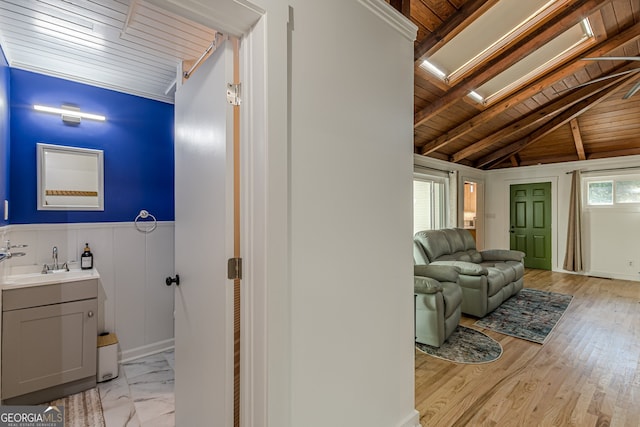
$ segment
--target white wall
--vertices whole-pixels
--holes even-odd
[[[590,254],[587,258],[586,263],[590,274],[596,276],[640,281],[640,244],[637,238],[640,234],[640,210],[628,209],[593,209],[585,213],[584,220],[585,227],[590,233],[585,243],[590,249]]]
[[[414,400],[412,258],[409,242],[412,234],[412,177],[413,43],[358,1],[328,0],[321,2],[293,1],[291,137],[290,155],[291,175],[291,426],[416,426]]]
[[[161,222],[153,232],[146,234],[137,231],[132,223],[60,224],[44,224],[12,225],[5,227],[5,236],[14,244],[27,244],[26,256],[12,258],[0,264],[7,274],[7,267],[27,265],[41,266],[52,263],[52,247],[57,246],[59,250],[59,262],[77,261],[86,243],[90,245],[94,258],[94,266],[101,275],[99,293],[99,312],[98,325],[99,331],[117,332],[122,360],[173,347],[173,288],[165,285],[164,280],[166,276],[174,276],[174,223]]]
[[[249,81],[265,86],[264,100],[258,93],[257,103],[242,103],[258,125],[244,133],[258,167],[250,169],[248,197],[259,213],[246,213],[249,245],[244,245],[249,277],[245,281],[245,300],[253,315],[250,341],[259,351],[248,356],[264,364],[266,380],[256,365],[250,386],[260,402],[246,401],[255,417],[251,425],[280,427],[323,426],[415,427],[419,422],[414,406],[414,353],[411,239],[411,205],[413,89],[413,40],[416,29],[382,0],[331,0],[313,3],[307,0],[257,0],[237,2],[214,0],[183,0],[181,12],[203,23],[221,23],[220,14],[242,5],[265,14],[253,29],[257,61],[265,60],[266,70],[252,70]],[[259,350],[263,332],[266,337],[266,357]],[[178,7],[177,2],[151,1]],[[378,10],[374,13],[365,7],[365,3]],[[293,28],[290,47],[288,28]],[[381,18],[392,16],[390,24]]]

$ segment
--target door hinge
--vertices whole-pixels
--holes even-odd
[[[235,106],[239,106],[241,102],[240,93],[241,88],[241,84],[240,83],[236,84],[228,83],[227,86],[227,99],[229,103]]]
[[[242,258],[230,258],[228,261],[228,279],[233,280],[242,279]]]

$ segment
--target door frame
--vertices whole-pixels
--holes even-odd
[[[243,264],[241,311],[241,373],[240,418],[241,426],[266,427],[275,414],[270,414],[273,404],[267,401],[268,389],[274,389],[283,397],[288,395],[287,370],[280,376],[281,384],[276,390],[273,378],[268,384],[268,367],[275,365],[267,356],[268,351],[274,352],[266,345],[270,338],[268,334],[276,322],[271,321],[268,328],[268,298],[267,277],[275,275],[270,263],[271,272],[267,271],[267,245],[271,243],[266,232],[269,221],[267,199],[271,200],[273,194],[280,195],[266,184],[275,180],[267,174],[270,167],[267,150],[271,151],[274,144],[269,137],[278,133],[267,126],[268,101],[267,96],[267,68],[268,56],[266,11],[247,0],[216,0],[215,5],[203,6],[199,1],[183,0],[179,3],[172,0],[148,0],[167,10],[240,39],[241,98],[242,106],[240,129],[241,233],[241,245]],[[280,21],[286,22],[287,17],[283,14],[271,14],[269,24],[271,29]],[[286,357],[277,357],[278,363],[285,367],[289,366]],[[277,121],[286,117],[270,113],[271,120]],[[284,215],[275,215],[286,223],[287,219]],[[288,195],[288,186],[284,186],[283,193]],[[286,415],[276,414],[286,420]],[[277,266],[288,271],[288,267]],[[276,351],[281,352],[282,345]]]
[[[510,221],[510,207],[511,203],[510,196],[510,186],[520,184],[551,183],[551,248],[552,252],[551,263],[551,271],[559,271],[559,266],[562,261],[558,261],[559,257],[558,236],[559,229],[558,228],[558,176],[547,176],[545,177],[508,180],[504,181],[504,185],[503,190],[506,195],[503,209],[505,221],[504,224],[505,247],[509,247],[510,231],[509,227]]]
[[[267,204],[268,190],[264,184],[268,181],[267,144],[268,140],[267,113],[265,48],[266,40],[266,24],[264,14],[248,34],[243,35],[240,42],[240,62],[242,110],[240,116],[240,210],[241,256],[243,260],[243,275],[241,283],[241,333],[240,426],[266,427],[268,423],[267,398],[268,376],[267,339],[267,261],[264,249],[267,244]]]
[[[485,190],[486,186],[485,179],[471,174],[461,174],[458,186],[459,190],[457,195],[458,199],[457,201],[459,208],[457,212],[457,220],[458,227],[464,228],[464,182],[473,182],[477,184],[476,207],[476,245],[478,250],[485,249],[485,243]]]

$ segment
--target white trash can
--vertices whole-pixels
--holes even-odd
[[[97,372],[97,382],[104,382],[118,377],[118,365],[117,361],[118,349],[118,340],[115,333],[103,333],[98,336],[97,345],[98,349]]]

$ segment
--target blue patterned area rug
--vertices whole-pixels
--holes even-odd
[[[457,363],[474,364],[488,363],[496,360],[502,355],[502,348],[499,343],[483,333],[473,329],[458,325],[456,329],[449,338],[445,341],[441,347],[434,347],[416,342],[416,348],[421,351],[431,356]]]
[[[505,302],[495,310],[483,318],[476,321],[474,325],[501,333],[537,343],[542,345],[565,312],[574,296],[533,289],[525,288]]]

